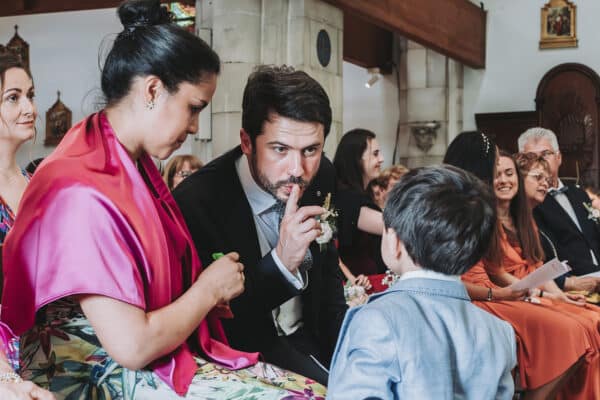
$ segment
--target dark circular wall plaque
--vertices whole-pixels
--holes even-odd
[[[318,59],[320,63],[323,67],[327,67],[330,61],[331,57],[331,43],[329,35],[326,30],[322,29],[318,32],[317,41],[317,51]]]

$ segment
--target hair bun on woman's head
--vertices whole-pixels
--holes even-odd
[[[138,27],[149,26],[164,24],[171,22],[170,14],[165,7],[161,7],[160,0],[129,0],[122,3],[119,7],[117,12],[120,20],[126,30],[131,30]]]

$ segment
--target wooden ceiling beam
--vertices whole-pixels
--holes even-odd
[[[383,28],[390,30],[474,68],[485,68],[486,22],[486,11],[467,0],[323,0],[345,11],[356,14]]]
[[[95,9],[112,8],[117,7],[123,0],[0,0],[0,17],[32,14],[58,12],[88,10]],[[195,5],[195,0],[179,0],[180,2],[191,5]],[[166,0],[160,0],[165,3],[171,2]]]

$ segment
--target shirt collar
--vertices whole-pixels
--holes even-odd
[[[448,281],[453,281],[460,282],[461,280],[460,276],[456,275],[448,275],[434,271],[425,269],[418,270],[414,270],[403,273],[398,280],[402,280],[418,278],[434,279]]]
[[[243,155],[235,161],[236,170],[244,192],[252,210],[254,215],[259,215],[269,209],[276,203],[276,199],[269,193],[263,190],[255,181],[250,171],[249,162],[246,155]]]
[[[562,181],[558,178],[557,180],[558,184],[556,189],[559,189],[563,187],[564,185]]]

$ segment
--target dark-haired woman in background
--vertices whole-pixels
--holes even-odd
[[[528,291],[517,291],[497,279],[499,275],[504,273],[502,267],[513,255],[506,240],[506,235],[500,218],[495,239],[491,241],[487,256],[461,277],[474,304],[511,324],[517,336],[517,349],[520,384],[526,391],[525,399],[553,399],[559,391],[563,399],[572,399],[598,398],[599,377],[587,372],[597,371],[598,363],[597,333],[567,315],[551,308],[521,301]],[[498,216],[506,221],[506,208],[510,202],[505,194],[506,178],[512,182],[513,190],[518,188],[518,183],[512,176],[516,175],[516,170],[497,163],[502,160],[493,141],[480,132],[463,132],[455,138],[448,149],[443,162],[465,169],[489,184],[493,189],[500,204],[497,208]],[[521,223],[522,218],[512,219],[512,226]],[[521,209],[527,214],[527,209]],[[585,368],[580,368],[583,363]]]
[[[364,129],[354,129],[346,133],[341,139],[338,145],[333,162],[336,172],[337,185],[336,202],[335,206],[338,211],[338,250],[342,262],[357,279],[364,280],[363,276],[383,273],[386,269],[381,258],[380,251],[381,236],[383,229],[383,220],[381,210],[370,197],[367,188],[370,181],[378,176],[384,159],[374,133]]]
[[[203,271],[183,218],[150,156],[165,159],[198,129],[198,115],[213,97],[220,66],[218,55],[198,37],[170,23],[168,14],[157,0],[137,0],[123,3],[117,11],[125,29],[117,37],[102,70],[102,88],[108,106],[74,126],[35,174],[23,198],[28,208],[19,215],[5,246],[5,278],[2,319],[21,339],[21,361],[24,376],[57,394],[58,398],[117,399],[241,398],[277,399],[298,393],[323,394],[325,388],[299,376],[259,362],[257,353],[244,353],[229,348],[218,318],[227,316],[227,302],[244,290],[244,274],[236,253],[226,254]]]

